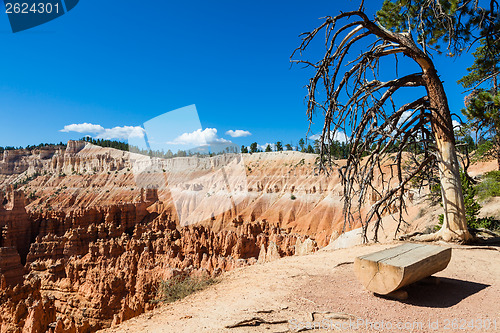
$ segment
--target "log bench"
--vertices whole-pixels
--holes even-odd
[[[404,298],[406,296],[398,297],[396,291],[402,287],[418,281],[427,277],[446,268],[451,258],[451,248],[442,247],[434,245],[406,243],[396,247],[357,257],[354,262],[354,268],[356,276],[362,283],[366,289],[380,295],[394,294],[396,298]]]

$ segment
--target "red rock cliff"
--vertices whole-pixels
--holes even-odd
[[[153,161],[154,170],[141,173],[139,179],[129,153],[70,141],[65,151],[48,148],[36,151],[12,151],[0,161],[0,185],[6,190],[0,193],[0,300],[0,332],[89,332],[121,322],[154,307],[155,291],[160,281],[180,274],[213,275],[239,267],[315,249],[315,241],[303,242],[307,235],[314,236],[324,245],[333,229],[339,229],[340,217],[335,215],[336,181],[314,176],[310,171],[314,156],[298,153],[245,155],[244,183],[232,183],[229,172],[217,174],[230,157],[192,158]],[[236,194],[228,200],[219,194],[230,185]],[[216,212],[223,199],[229,202],[228,209]],[[180,214],[189,222],[185,228],[178,223]],[[221,187],[217,180],[220,175],[226,177]]]

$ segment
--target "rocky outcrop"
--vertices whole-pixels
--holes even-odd
[[[15,332],[30,326],[29,333],[52,328],[67,332],[72,329],[93,331],[119,323],[155,307],[156,290],[159,282],[180,274],[211,275],[256,263],[262,248],[266,254],[267,261],[294,254],[297,236],[288,234],[285,230],[267,223],[243,223],[233,230],[226,230],[216,233],[203,226],[180,227],[164,212],[147,223],[138,222],[131,233],[116,225],[110,220],[88,226],[86,230],[82,228],[70,229],[60,236],[49,233],[44,236],[38,236],[31,246],[26,266],[24,285],[19,284],[14,288],[24,288],[35,296],[27,296],[38,300],[26,305],[24,299],[19,300],[7,292],[4,296],[7,301],[0,305],[1,312],[0,321],[2,329],[9,327]],[[38,281],[31,290],[26,286]],[[18,318],[14,322],[7,318]]]
[[[63,150],[60,149],[53,146],[48,146],[30,150],[25,149],[13,150],[5,150],[1,159],[0,160],[0,175],[18,175],[27,172],[33,173],[36,170],[46,169],[53,157],[59,155],[63,154]]]
[[[82,141],[77,141],[69,140],[65,150],[57,146],[48,146],[29,150],[25,149],[13,150],[5,150],[0,161],[0,175],[7,176],[13,176],[25,174],[21,179],[14,177],[8,180],[16,179],[14,182],[24,182],[34,175],[53,173],[51,174],[94,174],[104,172],[110,172],[123,169],[126,167],[130,168],[130,159],[128,153],[109,149],[108,150],[97,147]]]
[[[86,145],[87,144],[83,141],[68,140],[67,147],[66,146],[65,154],[72,155],[70,154],[75,154],[82,150]]]
[[[10,247],[15,248],[23,260],[24,261],[28,252],[31,241],[32,232],[30,219],[25,209],[25,199],[24,192],[20,190],[14,190],[13,186],[9,185],[5,193],[0,191],[0,228],[1,232],[0,243],[0,247]]]
[[[29,165],[23,161],[23,157],[28,155],[30,152],[23,150],[5,150],[3,153],[3,157],[0,163],[0,172],[5,175],[19,174],[27,170]]]
[[[312,239],[308,238],[304,240],[302,240],[298,238],[295,245],[295,255],[305,255],[313,252],[317,249],[317,245],[315,241]]]
[[[19,284],[23,282],[24,269],[21,263],[20,257],[18,252],[15,248],[9,247],[0,247],[0,289],[5,289]]]

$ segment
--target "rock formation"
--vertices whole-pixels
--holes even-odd
[[[13,247],[0,247],[0,289],[5,289],[8,287],[14,286],[23,282],[24,268],[21,262],[19,254],[17,250]]]
[[[316,250],[317,246],[310,236],[315,237],[320,245],[327,242],[333,230],[340,230],[342,217],[330,215],[337,202],[335,195],[336,181],[315,176],[310,172],[314,157],[302,153],[262,154],[248,155],[236,162],[244,167],[243,178],[233,175],[227,165],[232,162],[231,156],[224,155],[211,158],[185,158],[147,161],[147,168],[138,173],[130,153],[70,140],[65,151],[49,147],[32,151],[20,150],[6,151],[0,163],[0,261],[0,332],[89,332],[121,322],[155,307],[156,289],[160,281],[179,275],[216,275],[235,268]],[[184,226],[179,223],[181,214],[187,222]],[[231,195],[224,197],[226,188],[231,188]]]
[[[26,260],[24,282],[22,276],[23,270],[19,256],[14,248],[1,248],[2,297],[8,301],[0,305],[0,321],[2,330],[39,332],[41,328],[53,327],[55,331],[69,331],[75,328],[81,331],[92,331],[119,323],[154,307],[155,291],[159,282],[179,274],[202,274],[211,275],[256,263],[261,247],[267,254],[266,261],[294,254],[297,236],[288,234],[283,230],[268,223],[243,223],[233,230],[224,230],[216,233],[203,226],[180,227],[166,214],[147,213],[145,203],[138,203],[133,212],[127,205],[109,207],[99,212],[86,212],[68,217],[63,215],[44,217],[52,225],[63,225],[63,229],[39,228],[41,232],[32,244]],[[135,217],[134,224],[125,219],[117,225],[115,216],[126,216],[132,212]],[[23,300],[16,297],[16,289],[22,288],[29,296]],[[28,298],[35,299],[30,303],[25,303]],[[133,229],[126,228],[132,224]]]
[[[25,209],[25,199],[24,192],[20,190],[14,190],[13,185],[8,185],[6,193],[0,192],[0,228],[1,232],[0,243],[0,247],[13,248],[17,250],[21,258],[25,259],[29,249],[29,245],[31,241],[31,229],[32,225],[29,217]]]

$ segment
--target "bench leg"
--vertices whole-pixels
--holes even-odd
[[[439,277],[431,276],[429,276],[417,282],[419,283],[427,285],[437,285],[441,282],[440,281]]]
[[[403,290],[397,290],[385,295],[380,295],[376,293],[373,293],[377,296],[386,298],[399,300],[402,301],[407,299],[408,298],[408,294],[407,291]]]

